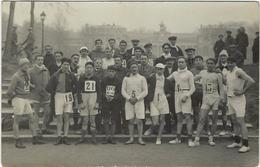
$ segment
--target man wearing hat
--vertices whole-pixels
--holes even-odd
[[[31,89],[35,86],[31,84],[31,81],[28,72],[30,61],[26,58],[21,58],[18,63],[19,67],[17,71],[12,77],[11,83],[8,89],[7,93],[9,100],[8,100],[11,104],[13,107],[14,119],[13,126],[15,143],[15,147],[18,148],[25,148],[25,146],[23,145],[19,135],[19,123],[23,115],[28,115],[29,119],[30,128],[32,132],[33,140],[33,144],[44,144],[43,142],[38,139],[36,130],[34,122],[35,122],[31,105],[30,97]]]
[[[223,41],[223,37],[224,37],[221,33],[219,36],[218,34],[218,39],[215,43],[213,49],[215,55],[215,59],[218,60],[219,53],[223,50],[225,46],[225,42]]]
[[[95,42],[95,49],[90,52],[89,56],[93,62],[94,61],[96,60],[94,59],[100,58],[101,58],[101,59],[105,57],[105,52],[103,50],[102,45],[103,47],[103,43],[102,39],[96,39]]]
[[[185,48],[185,52],[187,57],[187,66],[189,70],[193,68],[194,64],[194,60],[195,50],[194,48],[187,48],[186,50]]]
[[[17,52],[17,45],[18,39],[16,29],[17,31],[17,26],[13,26],[12,31],[12,37],[11,48],[12,56],[15,56]]]
[[[27,57],[30,61],[31,62],[32,62],[32,58],[33,46],[35,39],[34,40],[33,30],[31,26],[30,28],[29,26],[28,31],[29,32],[26,39],[22,44],[22,45],[24,48],[25,53],[26,51]]]
[[[162,51],[163,51],[162,55],[154,60],[154,65],[157,65],[155,64],[160,63],[165,64],[165,59],[173,56],[171,55],[170,50],[171,52],[171,47],[169,43],[164,43],[162,46]]]
[[[171,45],[171,51],[170,52],[172,56],[177,57],[183,56],[183,53],[180,47],[176,45],[177,37],[175,36],[170,36],[168,39]]]
[[[237,45],[233,44],[232,43],[229,47],[228,54],[231,58],[232,57],[236,58],[237,64],[237,66],[241,68],[244,64],[244,57],[242,53],[237,49]]]
[[[152,52],[152,43],[148,43],[144,45],[145,52],[143,53],[147,55],[148,59],[148,64],[152,66],[153,66],[153,61],[156,57]]]
[[[120,56],[122,59],[122,65],[125,69],[127,67],[127,63],[128,61],[131,57],[131,55],[127,52],[126,48],[127,50],[127,42],[125,40],[121,40],[119,44],[119,51],[117,55],[114,56]]]
[[[112,57],[113,57],[119,53],[119,49],[117,48],[116,47],[116,40],[113,38],[109,38],[111,39],[108,39],[109,48],[111,51]]]
[[[156,73],[147,79],[148,87],[148,94],[147,99],[149,106],[150,110],[150,114],[152,119],[153,126],[152,124],[152,130],[157,131],[158,131],[158,135],[157,137],[156,144],[161,144],[161,138],[162,134],[165,124],[165,116],[169,114],[169,105],[167,99],[167,97],[173,96],[173,89],[172,89],[170,81],[165,78],[164,75],[164,71],[165,65],[161,64],[163,63],[159,63],[155,65]]]
[[[132,46],[132,48],[127,50],[127,53],[130,55],[134,55],[135,54],[135,50],[138,46],[140,48],[139,46],[140,40],[136,39],[132,39],[134,40],[131,40],[133,48]],[[144,53],[144,50],[141,48],[141,52]]]
[[[80,56],[78,64],[79,68],[78,69],[78,74],[81,74],[85,72],[85,66],[86,62],[92,62],[91,58],[89,56],[89,49],[85,46],[81,47],[79,50]]]
[[[247,48],[249,44],[248,37],[248,36],[245,31],[245,28],[244,27],[240,27],[237,31],[238,32],[235,41],[236,39],[236,44],[238,45],[238,49],[242,54],[244,57],[245,60],[246,58],[247,52]]]
[[[253,63],[259,63],[259,32],[256,32],[256,38],[254,40],[252,48],[253,56]]]
[[[44,64],[45,66],[49,71],[51,66],[53,64],[55,64],[55,56],[53,54],[53,49],[51,45],[45,45],[45,49]]]
[[[235,44],[236,41],[235,40],[232,35],[232,32],[229,30],[227,30],[226,33],[227,35],[225,39],[225,49],[227,49],[228,50],[230,45]]]

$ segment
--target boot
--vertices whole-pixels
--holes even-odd
[[[41,144],[46,144],[44,142],[40,140],[37,136],[33,136],[32,144],[34,145]]]
[[[80,140],[75,143],[75,145],[81,144],[85,142],[85,136],[87,131],[86,130],[82,130],[81,132],[81,136]]]
[[[23,145],[21,140],[18,138],[19,139],[15,139],[15,147],[17,148],[21,148],[22,149],[27,147]]]
[[[55,144],[53,145],[58,145],[62,144],[62,137],[60,136],[58,136]]]
[[[70,144],[68,140],[68,137],[66,135],[63,139],[63,144],[67,145],[71,145]]]

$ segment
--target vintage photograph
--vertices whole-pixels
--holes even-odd
[[[66,1],[2,1],[1,6],[2,35],[1,48],[1,89],[1,166],[6,167],[257,167],[259,163],[259,1],[233,1],[194,1],[128,2],[112,1],[108,2]]]

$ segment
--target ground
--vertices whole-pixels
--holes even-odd
[[[162,145],[156,145],[150,142],[145,146],[141,146],[136,144],[130,145],[124,145],[122,142],[116,145],[106,145],[98,144],[97,146],[89,144],[86,144],[78,146],[72,145],[68,146],[62,145],[58,146],[54,146],[52,141],[45,145],[35,146],[28,142],[25,143],[27,147],[26,149],[16,149],[12,143],[8,142],[4,142],[2,145],[2,163],[4,167],[74,167],[90,167],[94,166],[115,167],[122,167],[120,166],[129,167],[141,166],[154,167],[231,167],[254,167],[258,165],[258,138],[250,139],[250,145],[251,149],[250,152],[242,154],[237,152],[237,149],[226,149],[225,146],[231,142],[229,139],[217,139],[217,145],[214,147],[209,146],[205,140],[201,142],[202,146],[194,148],[189,148],[187,144],[173,145],[167,144],[165,140]]]

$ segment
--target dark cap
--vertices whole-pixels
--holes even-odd
[[[130,60],[128,63],[128,68],[129,68],[134,64],[138,65],[138,62],[135,60]]]
[[[144,50],[140,47],[136,47],[134,48],[135,52],[137,50],[143,51]]]
[[[116,67],[113,65],[111,65],[107,67],[107,70],[116,71]]]
[[[61,59],[62,65],[65,61],[66,62],[70,64],[71,63],[71,59],[65,57]]]
[[[108,39],[108,41],[117,41],[113,38],[109,38],[111,39]]]
[[[133,39],[130,41],[135,42],[139,42],[141,41],[137,39]]]
[[[174,57],[169,57],[165,59],[166,63],[168,61],[175,61],[177,59]]]
[[[178,38],[175,36],[171,36],[167,39],[170,40],[176,40]]]
[[[144,45],[144,48],[152,47],[152,43],[148,43]]]
[[[85,67],[88,65],[92,65],[90,66],[94,67],[94,63],[90,61],[89,61],[85,63]]]
[[[199,59],[203,60],[203,57],[199,55],[197,55],[194,57],[194,61],[195,59]]]
[[[225,32],[230,34],[233,33],[229,30],[228,30]]]
[[[228,62],[236,63],[237,62],[235,57],[228,57],[227,59],[227,63]]]
[[[184,52],[195,51],[195,49],[193,48],[188,48],[184,50],[186,51]]]

